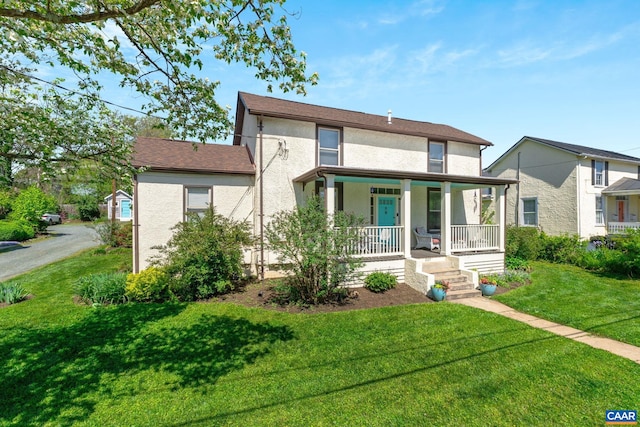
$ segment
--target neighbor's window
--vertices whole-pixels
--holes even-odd
[[[440,142],[433,142],[429,141],[429,158],[428,171],[438,173],[444,173],[444,162],[445,144]]]
[[[592,185],[599,186],[608,186],[608,162],[604,161],[592,160]]]
[[[537,198],[529,198],[527,199],[522,199],[523,225],[528,226],[538,226]]]
[[[197,213],[202,217],[204,213],[211,203],[211,187],[185,187],[185,213]]]
[[[340,132],[338,129],[318,128],[318,165],[340,165]]]
[[[603,198],[602,196],[601,196],[596,196],[596,206],[595,210],[596,214],[596,224],[601,225],[603,225],[605,221],[604,220]]]

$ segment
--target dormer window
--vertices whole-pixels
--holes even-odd
[[[340,129],[322,128],[318,128],[318,165],[340,165],[341,161],[340,156]]]
[[[445,172],[444,162],[445,152],[445,144],[441,142],[435,142],[429,141],[429,149],[428,156],[429,154],[428,172],[441,173]]]

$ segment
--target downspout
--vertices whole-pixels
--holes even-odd
[[[490,147],[488,146],[483,146],[485,147],[480,147],[479,153],[480,171],[480,175],[481,177],[483,173],[482,160],[482,152],[488,148]]]
[[[507,206],[508,202],[507,193],[510,188],[511,184],[507,184],[504,189],[504,204],[503,209],[502,218],[500,218],[501,224],[501,226],[505,228],[504,239],[503,244],[505,249],[505,253],[506,255],[507,241],[507,234],[506,230],[507,224]]]
[[[139,273],[139,252],[140,248],[139,237],[138,198],[138,185],[137,174],[133,174],[133,179],[134,191],[133,198],[134,210],[133,227],[135,246],[134,244],[133,258],[134,256],[133,263],[133,273]]]
[[[521,153],[519,152],[518,151],[517,162],[517,168],[516,177],[517,181],[516,188],[515,213],[515,227],[519,227],[519,216],[520,194],[520,157]]]
[[[264,270],[264,202],[263,191],[264,187],[263,182],[263,123],[263,117],[260,115],[259,122],[259,169],[260,173],[259,178],[260,178],[259,193],[260,193],[259,200],[259,210],[260,242],[260,273],[261,283],[264,284],[265,277]]]

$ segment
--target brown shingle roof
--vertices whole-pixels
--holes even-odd
[[[250,114],[314,122],[318,124],[342,127],[348,127],[415,136],[426,137],[431,139],[456,141],[482,145],[493,145],[492,143],[476,136],[447,125],[409,120],[392,117],[392,123],[388,125],[387,116],[376,115],[315,105],[239,92],[238,97],[238,106],[236,126],[236,135],[240,134],[242,126],[241,122],[244,118],[244,111],[240,111],[241,106],[247,107]],[[236,137],[234,144],[239,144],[240,138]]]
[[[242,174],[255,174],[255,170],[246,147],[242,146],[215,144],[206,144],[158,138],[144,137],[138,137],[134,146],[132,164],[136,167],[145,167],[154,170]]]

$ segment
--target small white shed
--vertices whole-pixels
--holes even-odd
[[[132,221],[132,196],[122,190],[117,190],[116,195],[116,219],[123,221]],[[112,194],[110,194],[103,199],[107,205],[108,220],[111,220],[112,216]]]

